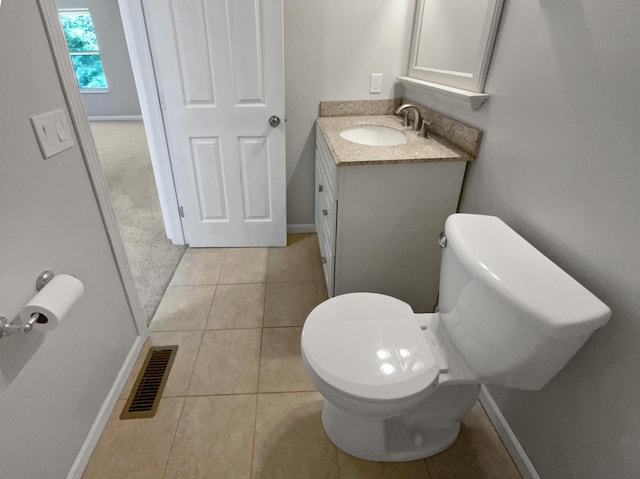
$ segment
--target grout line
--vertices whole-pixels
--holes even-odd
[[[273,329],[292,328],[302,328],[303,326],[303,324],[298,324],[300,325],[289,325],[269,326],[264,326],[263,329]]]
[[[261,373],[262,357],[263,350],[264,334],[264,319],[266,307],[267,297],[266,284],[265,286],[265,292],[263,301],[262,316],[262,325],[260,329],[261,331],[261,336],[259,356],[258,365],[258,377],[256,391],[259,392],[260,378]]]
[[[192,332],[194,333],[199,332],[222,331],[246,330],[263,329],[263,328],[270,329],[301,327],[304,325],[300,324],[301,325],[293,325],[271,326],[260,326],[248,327],[226,328],[216,328],[194,329],[186,329],[164,330],[150,330],[149,332],[154,334],[159,333],[169,333],[188,332]]]
[[[256,401],[254,421],[254,427],[253,436],[251,457],[250,478],[253,478],[253,470],[255,458],[256,446],[256,433],[257,429],[258,409],[258,402],[260,386],[260,381],[262,358],[262,353],[264,337],[264,319],[266,307],[267,293],[265,284],[265,291],[263,303],[262,314],[262,320],[261,337],[259,359],[258,377],[256,391]],[[268,269],[267,272],[268,275]]]
[[[198,358],[202,345],[202,343],[204,339],[204,333],[205,331],[203,329],[201,337],[200,342],[196,351],[195,358],[189,379],[187,383],[186,396],[185,394],[185,398],[188,394],[193,376],[195,372],[195,370],[197,363]]]
[[[180,413],[173,432],[170,446],[165,462],[162,474],[162,479],[165,476],[167,469],[169,461],[174,445],[177,432],[184,410],[186,401],[186,396],[182,402]],[[160,400],[161,402],[164,398],[162,396]],[[159,410],[159,405],[158,408]]]
[[[335,451],[337,468],[338,472],[338,477],[341,479],[342,479],[342,473],[340,465],[339,454],[338,448],[334,445],[332,444],[334,447]]]
[[[300,280],[294,280],[280,281],[276,281],[270,280],[272,281],[267,281],[267,284],[275,284],[275,283],[279,284],[300,283],[312,283],[316,281],[315,279],[302,279]]]
[[[162,399],[169,398],[186,398],[209,397],[219,397],[238,396],[261,395],[293,394],[312,393],[316,393],[319,391],[316,389],[307,389],[303,390],[298,390],[276,391],[252,392],[244,392],[222,393],[200,394],[187,394],[183,395],[163,396]]]
[[[216,284],[219,286],[235,286],[250,285],[265,284],[268,282],[264,281],[248,281],[246,282],[234,282],[226,283],[220,282]]]
[[[197,363],[198,358],[202,345],[204,338],[204,334],[206,330],[206,325],[208,324],[209,318],[213,304],[217,291],[217,284],[214,290],[214,292],[208,311],[205,322],[205,327],[202,331],[200,342],[197,349],[193,366],[189,379],[187,386],[187,393],[188,393],[195,370]],[[226,251],[225,254],[226,256]]]
[[[215,298],[218,292],[218,286],[216,283],[213,296],[211,299],[211,303],[210,303],[206,317],[204,330],[207,330],[207,325],[208,325],[211,314],[213,308],[213,304],[215,300]]]
[[[427,473],[427,478],[425,479],[431,479],[431,474],[429,470],[429,467],[427,462],[427,458],[424,458],[423,461],[424,462]]]
[[[253,477],[253,470],[255,457],[256,435],[257,426],[258,406],[258,394],[256,394],[255,405],[254,425],[252,446],[251,457],[250,474],[249,478],[252,479]]]

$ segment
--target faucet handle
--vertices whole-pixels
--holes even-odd
[[[422,118],[422,122],[420,131],[419,135],[425,137],[423,138],[428,138],[428,131],[427,127],[431,127],[433,124],[432,122]]]

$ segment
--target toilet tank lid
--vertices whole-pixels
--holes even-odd
[[[589,291],[497,217],[471,214],[453,214],[447,220],[445,226],[447,245],[473,276],[482,278],[489,288],[501,295],[523,313],[525,318],[533,319],[532,326],[550,337],[565,338],[587,334],[604,325],[611,315],[610,309]]]

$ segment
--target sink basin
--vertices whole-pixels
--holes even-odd
[[[354,143],[373,146],[390,146],[403,144],[407,143],[407,138],[403,132],[392,128],[382,126],[368,125],[364,125],[346,129],[340,132],[340,136],[345,139]]]

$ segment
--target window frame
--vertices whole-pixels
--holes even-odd
[[[109,83],[106,71],[100,50],[99,44],[95,30],[95,24],[89,8],[77,7],[79,8],[58,8],[58,15],[60,22],[72,67],[76,76],[78,87],[81,93],[98,93],[109,93]],[[97,50],[70,50],[63,24],[62,23],[62,14],[88,14],[90,18],[92,26],[94,30],[93,32],[96,37]],[[87,88],[81,87],[77,77],[75,66],[72,59],[73,55],[97,55],[98,55],[107,87],[95,87]]]

